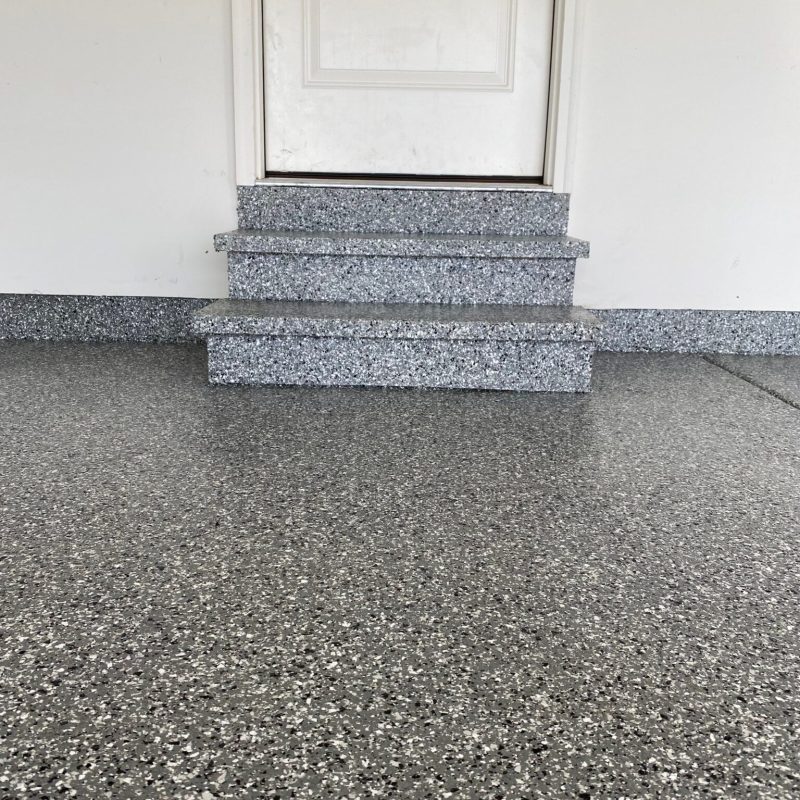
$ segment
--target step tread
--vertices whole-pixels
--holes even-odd
[[[194,326],[197,333],[207,335],[299,335],[323,337],[531,340],[570,341],[594,341],[600,327],[600,321],[584,309],[570,306],[462,305],[434,304],[398,304],[249,300],[219,300],[194,314]]]
[[[503,258],[531,259],[535,258],[570,259],[589,257],[589,243],[569,236],[513,236],[493,234],[483,235],[333,232],[318,232],[251,229],[238,229],[215,235],[215,248],[220,251],[284,254],[389,256],[406,257]]]

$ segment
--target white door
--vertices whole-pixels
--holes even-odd
[[[265,0],[265,86],[267,173],[311,173],[539,178],[543,173],[553,21],[553,0]]]

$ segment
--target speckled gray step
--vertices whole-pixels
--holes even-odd
[[[195,314],[195,331],[208,338],[209,378],[212,383],[249,384],[351,385],[575,392],[589,392],[594,343],[598,330],[598,320],[582,309],[547,306],[328,303],[227,300],[217,302]]]
[[[461,188],[317,186],[239,186],[238,213],[240,227],[285,230],[372,232],[530,235],[563,235],[568,228],[569,195],[531,189],[479,188]]]
[[[572,304],[576,259],[519,259],[303,255],[230,252],[228,259],[229,294],[231,298],[361,302],[562,305]]]
[[[528,236],[382,233],[311,232],[257,229],[240,229],[235,231],[217,234],[214,239],[216,249],[220,251],[277,254],[454,258],[506,258],[533,259],[537,258],[570,259],[589,257],[589,242],[566,236]]]

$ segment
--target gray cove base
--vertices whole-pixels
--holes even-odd
[[[239,229],[215,236],[215,247],[228,255],[229,300],[219,301],[194,314],[194,333],[207,339],[209,380],[216,384],[415,387],[560,392],[590,391],[592,362],[601,323],[586,311],[572,306],[576,259],[589,257],[588,243],[567,236],[569,196],[527,189],[464,189],[272,185],[239,188]]]

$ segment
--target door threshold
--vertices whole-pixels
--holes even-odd
[[[553,193],[553,187],[534,182],[512,182],[505,180],[478,179],[474,180],[465,179],[421,180],[397,178],[391,178],[337,177],[310,176],[306,177],[292,176],[271,176],[254,181],[256,185],[267,186],[281,186],[375,188],[455,190],[516,191]]]

